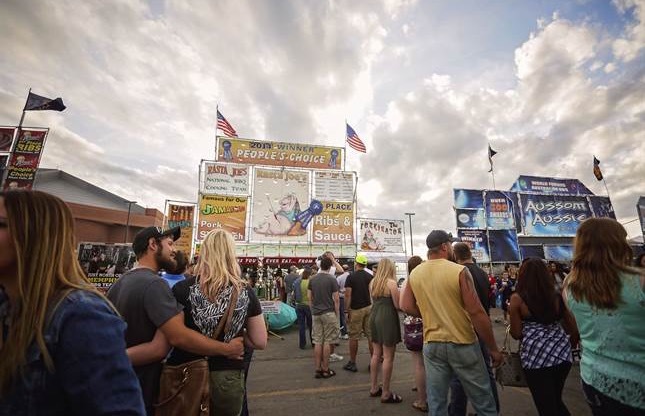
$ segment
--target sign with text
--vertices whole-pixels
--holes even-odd
[[[489,248],[488,243],[488,237],[485,230],[465,230],[461,229],[456,232],[461,241],[469,245],[474,259],[479,263],[486,263],[490,262]]]
[[[313,218],[312,235],[312,243],[341,244],[350,244],[354,242],[354,204],[351,202],[331,202],[321,201],[323,206],[323,213]]]
[[[78,259],[84,272],[92,284],[101,292],[106,293],[112,284],[125,272],[131,269],[136,261],[136,257],[132,249],[130,244],[88,243],[80,243],[78,250]]]
[[[315,146],[308,144],[253,140],[218,136],[217,141],[217,161],[223,162],[256,165],[268,165],[273,166],[333,170],[343,170],[343,148],[339,147]]]
[[[359,233],[360,247],[361,251],[372,251],[395,252],[399,253],[404,252],[404,232],[403,234],[404,220],[365,219],[359,219]]]
[[[599,196],[588,196],[589,204],[590,202],[591,209],[595,217],[603,217],[616,219],[615,213],[609,197]]]
[[[482,229],[486,227],[486,223],[485,212],[483,209],[460,209],[455,210],[457,218],[457,229]]]
[[[351,172],[317,171],[314,174],[314,194],[315,198],[325,201],[354,201],[354,185],[355,181],[354,174]]]
[[[246,241],[246,235],[247,197],[238,197],[215,195],[200,195],[199,204],[199,211],[197,231],[197,240],[202,241],[208,232],[217,229],[224,229],[230,232],[236,241]]]
[[[594,195],[586,186],[576,179],[570,179],[543,177],[527,176],[521,175],[513,185],[511,189],[513,191],[525,193],[550,194],[571,195],[577,196],[582,195]]]
[[[592,213],[587,198],[582,196],[520,194],[525,235],[532,236],[575,236],[578,226],[586,219],[592,217]]]
[[[10,152],[12,145],[16,129],[15,127],[2,127],[0,130],[0,152]]]
[[[250,191],[250,166],[235,165],[213,162],[204,162],[202,169],[202,181],[200,184],[200,191],[202,194],[233,195],[248,196]]]
[[[193,229],[195,210],[195,204],[181,204],[169,203],[167,206],[167,211],[166,215],[168,228],[180,227],[181,231],[180,238],[174,242],[175,249],[182,251],[188,256],[191,254],[193,238]]]
[[[485,199],[486,221],[488,229],[511,229],[515,228],[514,219],[514,208],[512,199],[508,197],[506,192],[496,191],[485,191]]]
[[[18,189],[31,189],[35,178],[48,130],[42,130],[22,129],[17,140],[15,149],[6,168],[6,176],[3,190]]]

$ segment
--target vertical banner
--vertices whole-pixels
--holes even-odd
[[[378,251],[404,253],[404,220],[360,219],[359,219],[359,235],[361,251]]]
[[[299,242],[303,243],[308,242],[307,229],[314,216],[322,212],[321,203],[315,200],[310,203],[309,197],[310,191],[309,182],[310,176],[308,171],[301,171],[282,169],[255,168],[252,208],[250,239],[254,241],[279,241],[293,243]]]
[[[196,204],[187,205],[183,204],[168,203],[167,208],[168,210],[166,214],[168,228],[181,227],[181,236],[174,244],[176,249],[184,252],[188,257],[191,255],[193,239],[193,228]]]
[[[478,209],[483,209],[484,207],[483,193],[482,190],[455,189],[453,189],[455,208]]]
[[[490,261],[488,238],[487,234],[485,230],[457,230],[458,237],[463,242],[469,245],[474,259],[479,263],[489,263]]]
[[[2,127],[0,130],[0,152],[10,152],[11,150],[14,137],[16,129],[15,127]]]
[[[588,196],[588,198],[594,217],[603,217],[616,219],[615,212],[609,197],[599,196]]]
[[[492,229],[515,229],[514,218],[514,210],[513,201],[508,197],[506,192],[498,191],[485,191],[485,203],[487,228]]]
[[[6,155],[0,154],[0,181],[2,180],[4,172],[5,169],[9,158],[9,156],[7,153]]]
[[[457,221],[457,229],[481,229],[486,228],[486,222],[485,211],[482,209],[467,209],[459,208],[455,210]]]
[[[35,178],[48,130],[41,130],[23,129],[20,133],[13,153],[6,168],[6,175],[3,190],[15,189],[31,189]]]
[[[202,194],[215,195],[231,195],[248,196],[250,192],[250,166],[236,165],[205,161],[201,168],[201,173],[200,191]]]
[[[233,236],[236,241],[241,242],[246,241],[246,225],[247,203],[247,197],[217,196],[219,195],[200,195],[199,204],[199,212],[197,232],[197,240],[201,242],[209,232],[216,229],[223,229],[229,231]]]
[[[520,262],[520,257],[519,246],[517,236],[515,230],[488,230],[488,236],[490,251],[490,257],[492,262]]]
[[[341,244],[349,244],[354,243],[354,204],[351,202],[331,202],[321,201],[323,206],[323,213],[313,218],[312,235],[312,243]]]

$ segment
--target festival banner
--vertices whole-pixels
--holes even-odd
[[[485,191],[486,224],[489,229],[515,229],[514,218],[514,208],[512,199],[508,197],[506,192],[498,191]]]
[[[35,178],[48,130],[39,130],[23,129],[20,133],[13,153],[6,168],[6,176],[3,190],[16,189],[31,189]]]
[[[524,234],[528,236],[575,236],[578,226],[586,219],[592,217],[592,213],[587,198],[582,196],[548,195],[524,194],[520,194],[522,209],[524,228]]]
[[[0,130],[0,152],[10,152],[12,145],[16,129],[15,127],[2,127]]]
[[[214,195],[200,195],[199,204],[199,213],[197,231],[197,240],[201,242],[209,232],[216,229],[224,229],[230,232],[234,236],[235,241],[242,242],[246,240],[246,225],[247,203],[247,197],[238,197]]]
[[[457,231],[458,238],[463,242],[469,245],[474,259],[479,263],[489,263],[490,259],[488,241],[488,237],[485,230],[465,230],[461,229]]]
[[[594,195],[589,189],[577,179],[569,179],[542,177],[525,176],[524,175],[519,177],[517,181],[512,185],[511,191],[526,193],[548,194],[559,195],[573,195],[577,196],[584,195]]]
[[[312,243],[341,244],[349,244],[354,243],[354,204],[351,202],[335,202],[321,201],[323,208],[322,213],[313,219],[312,234]]]
[[[367,219],[359,219],[359,231],[360,247],[361,251],[395,252],[400,253],[404,252],[404,220]]]
[[[173,243],[176,250],[184,252],[189,258],[191,254],[193,239],[193,227],[196,204],[182,204],[168,203],[166,217],[167,228],[180,227],[181,231],[180,238]]]
[[[517,235],[514,229],[512,230],[488,230],[488,236],[491,262],[520,262],[520,255]]]
[[[92,284],[101,292],[106,293],[112,284],[125,272],[131,269],[136,261],[136,257],[129,244],[87,243],[80,243],[78,250],[78,259],[84,272]]]
[[[231,195],[248,196],[250,192],[250,173],[251,167],[242,165],[236,165],[205,161],[202,166],[202,173],[200,185],[200,192],[203,194],[214,195]]]
[[[457,209],[463,208],[468,209],[483,209],[484,207],[483,193],[482,190],[454,189],[453,188],[454,200],[454,207]]]
[[[313,169],[338,170],[343,170],[343,147],[316,146],[308,144],[252,140],[217,136],[217,161],[223,162],[256,165],[264,165]]]
[[[354,201],[354,190],[355,176],[353,172],[318,171],[314,172],[314,197],[319,200],[330,201]]]
[[[531,257],[535,257],[539,258],[544,259],[545,257],[544,249],[542,245],[520,245],[520,253],[523,260]]]
[[[486,228],[486,224],[485,211],[482,209],[462,209],[460,208],[455,210],[457,219],[457,229],[481,229]]]
[[[572,260],[574,254],[573,250],[573,246],[569,245],[544,245],[544,254],[546,260],[555,261],[567,262]]]
[[[617,219],[616,218],[615,212],[609,197],[599,196],[588,196],[588,198],[594,217],[601,217]]]
[[[290,243],[300,242],[304,243],[308,242],[307,229],[314,216],[322,213],[322,205],[316,200],[309,201],[309,183],[310,173],[306,171],[268,169],[264,168],[254,168],[254,196],[252,202],[252,209],[250,237],[251,241],[278,241]]]

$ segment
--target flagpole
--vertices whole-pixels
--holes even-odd
[[[610,196],[606,182],[603,176],[603,183],[607,193],[607,197],[610,198]]]
[[[497,189],[496,188],[494,172],[494,167],[491,163],[491,172],[493,184],[493,190]]]
[[[23,108],[20,120],[18,126],[17,131],[17,135],[14,140],[12,146],[9,157],[8,161],[12,160],[14,154],[20,137],[22,127],[26,112],[26,108],[30,93],[31,93],[31,88],[29,88],[28,97]],[[9,174],[9,170],[5,168],[4,174],[0,178],[0,186],[1,184],[0,190],[4,189],[4,185],[6,180],[7,175]]]
[[[347,170],[346,161],[347,149],[346,151],[347,137],[347,122],[345,118],[345,125],[346,123],[345,132],[345,138],[343,148],[343,170]]]

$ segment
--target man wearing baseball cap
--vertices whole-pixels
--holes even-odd
[[[368,260],[364,254],[358,253],[355,259],[355,271],[348,276],[345,282],[345,312],[347,315],[347,322],[349,329],[349,342],[350,360],[343,368],[348,371],[357,372],[356,361],[358,347],[358,343],[361,336],[361,332],[364,332],[368,339],[368,345],[371,357],[372,351],[371,335],[369,321],[372,306],[369,290],[369,284],[374,276],[366,271]]]
[[[180,227],[163,230],[158,227],[146,227],[135,236],[132,246],[138,262],[138,266],[122,275],[108,291],[107,296],[127,323],[127,327],[125,335],[127,351],[140,382],[147,414],[154,414],[153,404],[157,401],[162,364],[162,360],[166,357],[171,345],[201,355],[222,355],[232,359],[241,359],[244,351],[242,337],[234,339],[229,343],[223,343],[204,336],[198,332],[189,329],[184,325],[183,308],[177,303],[168,284],[158,275],[159,269],[173,269],[175,265],[173,244],[180,236]]]
[[[405,313],[424,318],[424,342],[423,353],[426,366],[426,381],[428,396],[429,413],[437,415],[447,414],[449,383],[452,376],[456,375],[461,382],[467,395],[479,416],[497,416],[496,404],[490,388],[489,377],[478,342],[478,334],[488,348],[495,367],[502,363],[502,355],[496,345],[490,320],[478,298],[469,269],[451,261],[454,257],[452,242],[457,241],[452,235],[442,230],[434,230],[427,236],[428,260],[413,270],[401,297],[401,307]]]

